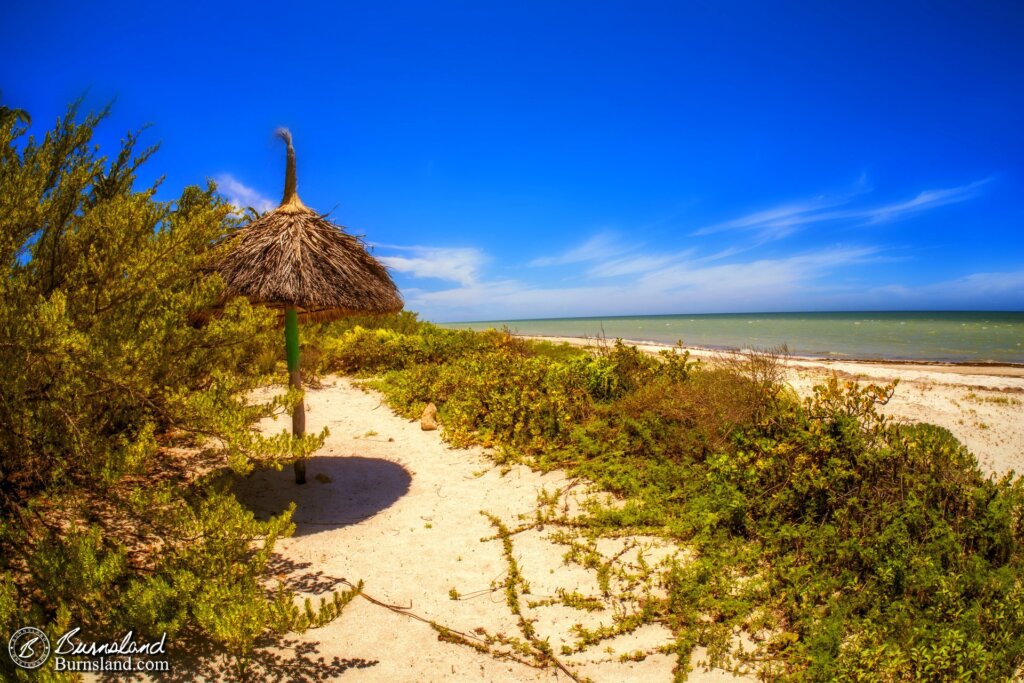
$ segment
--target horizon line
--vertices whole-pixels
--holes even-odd
[[[674,313],[570,316],[535,318],[509,318],[482,320],[432,321],[436,324],[475,324],[564,320],[598,320],[665,317],[677,317],[769,315],[803,315],[844,313],[851,314],[918,314],[922,313],[971,314],[1013,314],[1024,315],[1024,309],[872,309],[835,309],[831,310],[751,311],[709,313]]]

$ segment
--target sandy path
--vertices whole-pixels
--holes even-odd
[[[437,431],[429,432],[391,412],[377,394],[362,391],[343,378],[329,378],[322,389],[307,392],[307,424],[310,432],[328,426],[331,433],[324,447],[309,461],[309,483],[302,488],[293,484],[291,471],[254,473],[239,484],[239,497],[259,512],[276,512],[296,499],[296,535],[279,543],[282,561],[277,570],[313,596],[331,588],[337,579],[364,580],[366,592],[381,601],[405,607],[425,618],[469,634],[481,627],[491,634],[521,635],[506,601],[503,584],[507,569],[500,540],[481,541],[496,532],[481,510],[497,516],[511,529],[519,524],[519,515],[534,516],[539,492],[563,488],[570,483],[562,472],[541,474],[516,466],[503,475],[478,449],[454,450],[443,443]],[[294,638],[294,650],[277,652],[284,666],[306,665],[302,675],[312,681],[343,675],[345,681],[504,681],[571,680],[554,666],[541,670],[479,653],[467,646],[438,641],[438,633],[427,624],[357,598],[332,624]],[[611,622],[611,610],[588,612],[561,606],[526,607],[527,602],[553,597],[559,588],[588,595],[600,595],[594,572],[563,562],[566,547],[546,540],[551,527],[514,535],[514,556],[531,590],[522,597],[525,617],[534,620],[539,637],[549,639],[555,653],[574,641],[570,628],[579,622],[591,628]],[[630,636],[619,637],[581,654],[558,657],[579,676],[610,682],[670,680],[675,657],[656,653],[639,662],[619,662],[619,655],[672,642],[670,631],[660,626],[646,626]],[[645,558],[653,563],[676,552],[648,538]],[[691,674],[693,681],[739,680],[719,670]],[[607,558],[620,551],[624,542],[600,541],[599,548]],[[274,433],[286,427],[284,419],[262,425]],[[298,671],[280,680],[304,680]],[[462,597],[454,601],[448,593],[454,588]],[[627,566],[636,551],[620,558]]]
[[[536,513],[538,494],[572,484],[562,472],[542,474],[514,466],[503,475],[478,449],[452,450],[434,433],[393,414],[375,393],[362,391],[345,378],[329,378],[322,389],[307,392],[309,430],[330,427],[330,437],[309,465],[310,483],[300,488],[293,484],[291,471],[255,473],[239,484],[240,497],[260,513],[276,512],[296,499],[296,535],[280,542],[281,564],[276,570],[312,597],[342,586],[337,579],[365,580],[367,594],[463,633],[485,632],[521,638],[517,621],[507,605],[503,585],[508,568],[500,540],[483,540],[494,536],[494,526],[479,512],[488,511],[512,529]],[[265,679],[381,681],[506,681],[571,680],[554,666],[542,669],[480,653],[467,646],[441,641],[430,625],[358,598],[337,621],[292,639],[287,647],[269,653]],[[842,377],[882,382],[899,377],[901,387],[887,409],[900,419],[927,420],[947,427],[976,452],[986,472],[1024,471],[1024,371],[1018,368],[981,368],[832,362],[798,359],[790,361],[789,382],[802,394],[834,370]],[[528,608],[527,603],[555,596],[560,589],[601,597],[594,572],[563,561],[567,547],[550,541],[551,528],[515,534],[513,555],[531,590],[522,596],[523,613],[556,653],[575,642],[573,624],[594,628],[611,623],[612,603],[635,607],[635,596],[616,584],[602,611],[588,612],[557,605]],[[652,625],[560,659],[576,676],[611,682],[671,680],[674,657],[655,653],[638,662],[620,662],[619,655],[671,643],[671,634],[663,626]],[[649,563],[680,552],[653,539],[639,539]],[[690,676],[693,681],[737,681],[726,672],[697,670]],[[622,551],[623,541],[601,540],[597,547],[606,559]],[[273,433],[287,427],[284,421],[267,421],[262,428]],[[620,558],[623,568],[636,567],[634,549]]]

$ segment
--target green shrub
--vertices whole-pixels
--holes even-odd
[[[379,327],[367,328],[357,325],[336,336],[329,336],[330,330],[316,332],[311,346],[319,351],[319,371],[361,374],[401,369],[418,364],[431,363],[435,364],[484,349],[495,347],[499,342],[466,330],[446,330],[429,325],[420,324],[415,334],[400,331],[388,323],[390,317],[378,319]]]
[[[280,359],[280,338],[272,313],[239,300],[224,306],[222,315],[201,326],[192,322],[218,302],[222,287],[219,278],[205,274],[222,238],[239,223],[213,187],[186,187],[176,201],[155,201],[155,187],[135,190],[136,172],[155,150],[135,151],[136,136],[131,133],[111,160],[100,157],[90,138],[105,114],[79,117],[75,106],[41,139],[29,136],[21,119],[4,106],[0,115],[0,371],[0,632],[31,624],[46,624],[55,636],[72,623],[100,640],[123,628],[151,636],[165,629],[234,656],[245,656],[259,636],[303,623],[290,609],[291,593],[267,596],[264,567],[277,538],[289,531],[288,514],[257,523],[225,487],[211,484],[227,466],[244,473],[260,462],[280,466],[322,444],[322,434],[295,441],[287,434],[264,438],[251,428],[254,421],[286,406],[294,395],[251,406],[247,396]],[[4,679],[16,676],[5,656],[0,664]]]
[[[1008,680],[1024,662],[1024,480],[1010,476],[995,481],[982,475],[973,456],[946,430],[930,425],[895,425],[878,411],[896,389],[828,381],[803,403],[783,384],[782,348],[704,367],[676,350],[654,358],[618,341],[594,354],[564,353],[496,331],[478,334],[475,341],[423,324],[400,340],[385,336],[391,349],[408,349],[401,362],[370,342],[356,350],[356,336],[348,339],[338,362],[388,370],[372,382],[398,411],[414,417],[430,400],[438,405],[446,437],[454,443],[498,446],[497,459],[516,452],[540,467],[565,467],[623,498],[621,504],[591,509],[581,523],[593,533],[659,533],[690,545],[698,555],[691,563],[673,562],[660,578],[667,595],[658,606],[647,608],[676,632],[679,676],[684,678],[694,646],[704,646],[713,664],[736,668],[749,667],[771,680]],[[751,643],[741,651],[735,645],[740,633]],[[419,353],[429,340],[436,353]]]
[[[963,680],[987,680],[1011,676],[1024,651],[1020,572],[1024,491],[1021,480],[983,478],[973,457],[946,430],[929,425],[905,426],[890,424],[875,408],[891,394],[891,388],[843,386],[833,379],[800,409],[778,414],[773,428],[748,431],[737,437],[734,455],[716,459],[708,470],[709,488],[716,493],[700,502],[715,512],[716,524],[727,523],[731,533],[756,544],[763,564],[757,569],[762,591],[749,605],[769,598],[778,617],[775,627],[794,636],[777,649],[795,675],[813,680],[865,676],[872,671],[864,664],[882,656],[894,680],[941,680],[962,665]],[[966,649],[949,650],[950,631],[965,639]],[[1004,612],[997,625],[988,613],[995,605]],[[922,669],[920,653],[928,653],[932,663]],[[739,613],[736,625],[750,615]]]
[[[543,357],[520,355],[513,350],[503,348],[496,351],[464,355],[430,370],[418,369],[388,373],[377,385],[388,393],[399,410],[414,412],[430,401],[440,406],[440,416],[448,438],[455,444],[481,443],[487,445],[502,443],[531,452],[562,443],[575,424],[587,414],[591,406],[582,374],[575,366],[558,364]]]

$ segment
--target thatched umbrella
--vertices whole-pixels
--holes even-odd
[[[232,237],[226,254],[217,266],[226,285],[226,294],[244,296],[254,303],[283,309],[287,361],[291,387],[302,390],[299,357],[298,320],[326,321],[347,315],[371,313],[393,313],[402,309],[403,302],[385,267],[367,252],[362,242],[302,203],[297,194],[295,154],[290,131],[282,128],[276,132],[288,145],[284,194],[279,207],[238,230]],[[305,433],[304,400],[293,411],[293,434],[300,437]],[[305,460],[295,462],[296,483],[305,483]]]

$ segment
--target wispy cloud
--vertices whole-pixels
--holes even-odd
[[[553,317],[630,315],[634,314],[736,312],[780,310],[841,310],[852,307],[884,310],[944,307],[952,309],[972,309],[980,299],[993,309],[1019,309],[1024,303],[1024,271],[974,273],[958,278],[915,286],[892,284],[869,289],[832,283],[827,275],[837,269],[851,267],[873,258],[873,249],[852,248],[810,252],[783,259],[766,259],[665,273],[641,279],[627,287],[608,285],[568,287],[541,287],[515,280],[483,282],[435,291],[405,290],[408,306],[423,313],[426,318],[440,321],[517,319]]]
[[[581,264],[590,264],[583,273],[588,278],[611,278],[637,274],[659,268],[692,254],[694,250],[666,253],[643,253],[643,243],[628,243],[615,234],[607,231],[596,234],[582,243],[557,255],[536,258],[529,262],[527,266],[540,267]]]
[[[733,293],[743,292],[747,295],[756,295],[760,292],[770,292],[770,296],[777,297],[780,293],[789,291],[794,285],[814,279],[834,269],[864,262],[877,255],[878,250],[873,247],[838,247],[801,253],[784,258],[764,259],[714,265],[704,265],[682,262],[646,274],[639,278],[639,286],[652,291],[671,291],[694,290],[702,293],[727,291]]]
[[[993,178],[990,177],[961,186],[947,189],[925,190],[912,199],[866,210],[861,212],[850,212],[852,218],[865,218],[868,222],[875,223],[899,218],[905,215],[962,202],[975,198],[980,195],[982,190]]]
[[[844,199],[827,201],[821,200],[783,205],[749,214],[720,223],[702,228],[691,233],[692,236],[701,236],[733,230],[754,230],[764,237],[781,238],[791,233],[798,226],[825,209],[839,205],[847,201]]]
[[[896,220],[912,214],[970,200],[980,195],[983,189],[993,178],[989,177],[957,187],[922,191],[912,198],[878,206],[854,208],[839,208],[849,205],[860,191],[828,199],[821,198],[802,202],[791,203],[752,213],[693,231],[691,236],[701,236],[728,231],[741,230],[754,232],[763,239],[778,239],[810,225],[834,222],[845,222],[864,225]]]
[[[691,259],[688,254],[665,255],[660,268],[625,268],[612,274],[633,275],[626,283],[616,280],[614,284],[593,283],[582,286],[557,287],[541,286],[517,280],[482,281],[437,291],[405,291],[409,305],[420,310],[429,318],[440,320],[502,319],[580,315],[612,315],[662,313],[669,311],[712,312],[775,309],[817,305],[816,298],[831,290],[824,277],[839,269],[864,262],[875,257],[877,250],[869,247],[839,247],[803,253],[784,258],[710,264],[702,259]],[[636,266],[653,263],[657,256],[636,257]],[[616,266],[612,261],[606,267],[613,272]]]
[[[241,209],[252,207],[261,212],[269,211],[277,206],[277,202],[267,197],[256,190],[247,186],[230,174],[220,174],[215,179],[220,193],[225,196],[230,203]]]
[[[953,309],[973,309],[982,301],[985,307],[995,309],[1021,309],[1024,305],[1024,270],[997,272],[979,272],[948,280],[912,287],[896,284],[877,287],[865,293],[866,297],[891,307],[893,300],[911,307],[941,307]]]
[[[452,248],[417,246],[374,245],[383,249],[408,253],[408,255],[379,256],[380,261],[393,270],[419,278],[431,278],[455,282],[465,286],[477,285],[480,268],[486,260],[484,253],[474,248]]]
[[[692,254],[694,250],[688,250],[683,252],[663,254],[639,254],[617,258],[607,259],[589,268],[585,273],[592,278],[610,278],[649,272],[666,266]]]
[[[881,223],[978,197],[991,178],[956,187],[926,190],[904,200],[864,207],[858,196],[870,191],[864,178],[844,195],[821,196],[752,213],[697,231],[701,235],[727,231],[752,231],[756,239],[731,239],[731,244],[705,254],[697,245],[687,249],[650,247],[605,230],[559,253],[534,258],[514,279],[489,277],[485,264],[490,260],[484,252],[475,248],[382,247],[386,265],[413,278],[440,279],[449,284],[403,289],[408,305],[430,319],[442,321],[613,315],[678,312],[731,312],[777,310],[823,310],[855,307],[890,309],[898,305],[908,309],[946,305],[952,308],[974,308],[981,299],[996,307],[1024,306],[1024,271],[976,273],[946,281],[908,286],[899,281],[879,285],[877,265],[901,256],[879,247],[861,244],[806,247],[793,253],[763,252],[765,242],[806,226],[831,222],[843,227]],[[570,266],[554,272],[569,277],[555,282],[544,266]],[[874,264],[871,285],[859,278],[867,264]]]
[[[605,259],[620,255],[633,248],[623,244],[611,232],[604,232],[596,235],[582,244],[559,255],[538,258],[531,261],[528,265],[538,267],[579,263]]]

